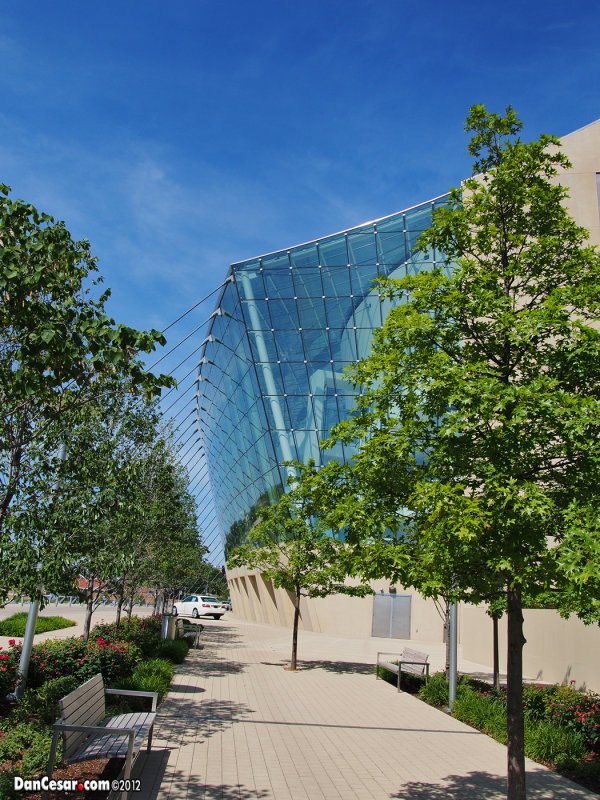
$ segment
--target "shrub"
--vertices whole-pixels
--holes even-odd
[[[0,635],[4,636],[19,637],[24,637],[28,614],[25,612],[18,612],[0,622]],[[38,617],[36,624],[35,633],[41,633],[65,628],[75,626],[77,622],[58,616],[51,616],[49,617]]]
[[[74,675],[80,684],[100,671],[106,684],[111,685],[115,681],[130,674],[142,656],[135,645],[125,642],[109,643],[100,638],[86,642],[81,638],[58,639],[45,641],[33,647],[28,676],[28,686],[36,688],[50,680],[67,675]],[[13,647],[12,654],[17,661],[21,650],[21,644]]]
[[[479,694],[468,687],[459,695],[458,693],[452,710],[455,717],[464,722],[483,731],[505,745],[507,741],[506,720],[506,709],[503,702],[492,695]]]
[[[523,688],[523,706],[526,714],[530,720],[542,720],[548,718],[548,708],[559,687],[555,686],[548,686],[526,685]]]
[[[77,688],[80,684],[79,679],[73,675],[67,675],[47,681],[33,693],[33,698],[28,701],[41,721],[49,725],[55,722],[59,715],[59,700]]]
[[[419,690],[419,696],[429,704],[439,707],[444,707],[448,705],[449,701],[449,685],[444,672],[440,672],[433,675],[428,682]]]
[[[153,656],[160,658],[165,658],[174,663],[179,664],[183,663],[187,655],[189,648],[189,644],[187,639],[177,639],[173,640],[161,640],[154,650]]]
[[[433,675],[425,685],[419,690],[419,696],[429,704],[439,707],[446,707],[449,703],[449,685],[444,672],[440,672]],[[471,686],[472,682],[469,676],[463,675],[458,677],[456,693],[457,698]]]
[[[573,730],[567,729],[547,721],[535,722],[526,719],[525,728],[525,754],[532,759],[552,764],[561,769],[570,769],[583,759],[586,749],[582,736]]]
[[[0,652],[0,702],[3,701],[6,695],[14,691],[18,675],[18,669],[19,659],[14,656],[12,652],[6,653]],[[0,646],[0,651],[3,649]]]
[[[132,617],[130,621],[125,620],[121,622],[116,632],[114,623],[101,623],[95,626],[90,634],[90,639],[100,638],[109,643],[124,642],[130,642],[138,647],[143,657],[150,657],[161,639],[162,621],[162,616],[152,616],[150,617]]]
[[[565,729],[574,731],[579,734],[588,750],[598,752],[600,748],[600,697],[592,692],[580,692],[569,686],[555,687],[555,692],[547,697],[547,717],[549,721]]]
[[[130,677],[118,683],[118,688],[146,691],[153,691],[158,693],[158,701],[160,702],[167,692],[174,673],[173,667],[169,661],[159,658],[155,658],[138,665]],[[147,706],[147,699],[126,698],[133,710],[139,710]]]

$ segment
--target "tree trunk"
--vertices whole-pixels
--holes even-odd
[[[493,686],[498,692],[500,688],[499,667],[499,650],[498,627],[498,617],[492,617],[493,627]]]
[[[523,633],[523,621],[521,592],[518,588],[509,587],[507,593],[508,633],[507,668],[507,724],[508,746],[508,800],[526,800],[525,758],[524,751],[524,721],[522,683],[522,651],[525,640]]]
[[[159,613],[160,606],[161,590],[157,589],[155,593],[155,597],[153,615],[158,615]]]
[[[124,601],[125,588],[123,584],[119,590],[118,589],[117,596],[116,616],[115,627],[115,633],[119,630],[121,618],[122,608]]]
[[[300,612],[300,587],[296,585],[295,603],[293,624],[292,645],[290,668],[294,672],[297,668],[297,650],[298,628]]]
[[[86,609],[83,630],[83,637],[85,642],[87,642],[89,638],[92,617],[94,605],[94,590],[93,592],[94,579],[92,578],[88,585],[88,594],[86,600]]]
[[[132,590],[130,595],[128,608],[127,615],[127,621],[130,622],[131,620],[133,608],[134,600],[134,591]]]

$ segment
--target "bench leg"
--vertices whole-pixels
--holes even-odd
[[[397,692],[401,692],[401,667],[402,666],[398,665],[398,671],[397,688]]]
[[[47,771],[47,775],[48,779],[51,779],[55,763],[58,741],[58,737],[60,734],[59,730],[56,727],[54,730],[50,752],[48,766]],[[42,794],[42,800],[47,800],[48,793],[45,790]]]
[[[153,734],[153,729],[154,723],[152,723],[148,733],[148,738],[147,751],[149,752],[151,751],[151,747]]]
[[[130,733],[129,735],[128,749],[125,764],[125,768],[124,777],[125,781],[129,781],[131,776],[132,763],[133,759],[133,755],[134,733]],[[124,790],[121,794],[121,800],[127,800],[128,792]]]

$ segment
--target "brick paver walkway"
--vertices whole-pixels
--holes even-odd
[[[160,708],[151,755],[141,754],[135,769],[144,786],[136,800],[272,800],[333,800],[357,798],[361,800],[476,800],[493,800],[505,797],[506,751],[503,746],[407,694],[397,694],[394,687],[373,677],[374,652],[390,643],[386,640],[351,640],[300,631],[299,649],[303,670],[293,673],[282,669],[290,653],[290,630],[228,618],[206,624],[202,649],[192,651],[177,673],[168,697]],[[598,797],[539,765],[528,762],[528,798],[570,800]]]

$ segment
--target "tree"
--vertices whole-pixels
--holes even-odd
[[[334,438],[357,444],[358,452],[352,465],[327,467],[337,524],[346,524],[349,541],[380,541],[382,569],[392,570],[406,584],[430,594],[437,588],[466,603],[505,597],[508,626],[508,798],[525,799],[524,743],[522,694],[523,594],[533,600],[548,590],[563,598],[564,608],[598,619],[600,586],[597,580],[600,546],[597,510],[600,503],[600,334],[595,326],[600,316],[600,256],[586,244],[587,232],[575,224],[561,204],[567,193],[555,178],[569,164],[556,138],[544,135],[529,144],[518,139],[521,124],[510,106],[503,118],[474,105],[466,122],[475,175],[451,193],[448,207],[435,212],[432,226],[419,240],[420,249],[434,248],[450,265],[386,283],[385,293],[399,301],[375,336],[372,354],[350,372],[362,392],[353,418],[334,429]]]
[[[312,461],[307,464],[294,463],[299,475],[288,478],[290,491],[282,495],[277,504],[258,508],[259,521],[249,534],[246,543],[233,550],[228,561],[228,568],[244,566],[260,570],[265,577],[272,580],[275,587],[285,589],[291,596],[294,608],[290,670],[297,669],[297,644],[301,597],[324,597],[334,593],[362,596],[372,593],[372,589],[366,584],[346,585],[345,580],[353,571],[349,551],[341,540],[332,536],[327,527],[315,516],[314,491],[318,485],[318,474]]]
[[[35,544],[23,523],[23,512],[32,513],[37,506],[49,500],[57,466],[56,452],[70,426],[70,415],[98,396],[99,381],[105,394],[125,391],[153,394],[173,381],[146,371],[136,354],[150,351],[166,340],[158,331],[143,332],[115,323],[104,311],[108,290],[93,300],[92,293],[99,281],[86,286],[87,279],[97,268],[88,241],[75,242],[63,223],[37,211],[31,204],[9,198],[9,188],[0,184],[0,554],[2,563],[8,549],[13,555],[10,581],[0,586],[3,596],[12,588],[33,594],[38,584],[37,563],[49,573],[61,565],[48,564],[44,550]],[[63,532],[56,530],[53,537],[60,539]]]

